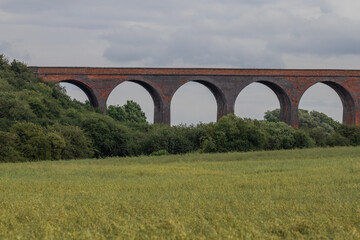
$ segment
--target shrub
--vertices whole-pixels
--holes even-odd
[[[163,149],[163,150],[156,151],[151,153],[150,156],[158,156],[169,155],[169,152],[168,151]]]
[[[291,149],[295,147],[295,135],[294,137],[295,130],[291,127],[282,122],[262,122],[259,124],[260,128],[264,130],[266,138],[266,142],[264,146],[264,149],[268,150],[283,149]]]
[[[81,122],[82,127],[86,135],[90,138],[95,149],[95,156],[99,157],[116,156],[124,156],[131,155],[131,151],[129,151],[128,144],[130,141],[130,134],[128,129],[126,126],[119,123],[109,117],[104,116],[97,114],[92,114]]]
[[[50,142],[47,136],[46,136],[42,127],[33,123],[25,122],[20,122],[15,124],[11,127],[10,131],[17,136],[15,140],[15,147],[25,159],[32,160],[40,160],[51,159],[51,151],[52,151]]]
[[[263,131],[256,126],[257,122],[246,119],[237,118],[235,115],[230,114],[222,118],[216,123],[209,123],[207,131],[207,136],[202,138],[203,140],[202,147],[203,151],[215,151],[219,152],[234,151],[248,151],[257,150],[262,148],[265,142],[265,135]]]
[[[158,124],[154,124],[150,130],[146,133],[145,138],[141,143],[143,147],[143,153],[148,154],[161,150],[166,150],[172,154],[176,154],[189,152],[193,150],[193,145],[191,141],[187,137],[184,130],[183,132],[183,127],[171,127],[166,125]]]
[[[336,132],[338,133],[345,138],[349,140],[350,145],[351,145],[355,146],[360,145],[360,128],[359,126],[347,125],[343,124],[337,128]]]
[[[204,139],[201,145],[201,148],[202,152],[206,153],[217,152],[217,150],[216,145],[214,141],[211,137],[208,137]]]
[[[304,131],[302,130],[296,130],[294,133],[295,143],[295,147],[298,148],[309,148],[314,146],[315,144],[314,140]]]
[[[12,133],[4,132],[0,131],[0,162],[13,162],[22,161],[23,159],[20,154],[16,149],[15,143],[16,141],[16,135]]]
[[[85,158],[92,157],[94,153],[91,142],[89,138],[85,136],[84,132],[78,127],[74,126],[65,126],[57,124],[48,128],[49,133],[48,134],[51,138],[51,143],[53,147],[53,159],[59,159],[59,152],[61,159],[70,159]]]
[[[304,129],[315,142],[315,145],[318,146],[322,147],[326,146],[327,138],[331,135],[325,131],[324,130],[324,129],[320,127],[317,127],[315,128]]]
[[[326,141],[326,145],[329,146],[346,146],[350,145],[350,140],[342,135],[338,132],[336,132],[327,137]]]
[[[52,132],[47,134],[50,143],[51,149],[51,159],[54,160],[58,160],[62,158],[62,154],[66,146],[66,145],[65,141],[63,137],[56,133],[55,133]]]

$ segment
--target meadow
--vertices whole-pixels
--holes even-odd
[[[0,239],[360,239],[360,147],[338,147],[298,150],[268,151],[241,153],[207,154],[192,154],[149,157],[91,159],[63,161],[52,161],[0,164]]]

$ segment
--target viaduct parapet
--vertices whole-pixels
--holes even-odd
[[[194,81],[204,85],[213,93],[217,103],[217,119],[234,112],[235,101],[240,92],[248,85],[255,82],[261,83],[273,90],[279,100],[281,112],[281,120],[294,127],[298,126],[298,104],[305,91],[313,85],[320,82],[330,86],[339,96],[343,105],[343,123],[353,125],[360,125],[360,70],[300,70],[266,69],[220,69],[188,68],[100,68],[78,67],[29,67],[32,71],[46,82],[67,82],[76,85],[86,93],[92,106],[101,108],[105,112],[108,97],[115,87],[126,81],[134,82],[144,87],[150,94],[154,102],[154,123],[170,124],[170,109],[172,97],[180,87],[188,82]]]

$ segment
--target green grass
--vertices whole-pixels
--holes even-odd
[[[360,147],[348,147],[282,151],[215,154],[194,154],[156,157],[114,158],[95,160],[84,160],[6,164],[0,164],[0,239],[190,239],[354,239],[360,239]]]

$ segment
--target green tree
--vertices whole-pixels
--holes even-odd
[[[15,143],[15,147],[21,154],[25,159],[32,160],[42,160],[51,159],[51,151],[52,151],[50,142],[48,138],[44,132],[44,129],[40,126],[33,123],[20,122],[15,124],[11,127],[10,132],[16,135]]]
[[[307,110],[299,109],[298,114],[299,115],[298,126],[299,129],[306,129],[321,128],[326,134],[330,134],[334,132],[341,124],[325,114],[320,112],[314,111],[310,111],[310,112]],[[280,109],[276,109],[271,111],[270,110],[265,113],[264,118],[266,121],[271,122],[279,122],[280,120]]]
[[[143,148],[143,152],[146,154],[150,154],[161,150],[165,150],[172,154],[177,154],[189,152],[195,149],[193,147],[194,144],[190,140],[183,126],[175,126],[171,127],[166,125],[160,124],[154,124],[144,136],[144,140],[140,142]]]
[[[82,121],[81,126],[85,133],[92,141],[94,147],[96,151],[95,153],[97,157],[118,156],[123,156],[132,155],[133,151],[130,147],[132,140],[130,137],[129,129],[124,125],[107,116],[102,116],[104,115],[94,113],[87,118]]]
[[[356,146],[360,145],[360,126],[348,125],[343,124],[337,128],[336,133],[342,136],[343,138],[348,139],[348,141],[344,140],[343,139],[343,144],[338,142],[337,143],[336,145],[346,145],[350,144],[351,145]],[[349,144],[346,144],[347,143]]]
[[[70,159],[87,158],[92,157],[94,153],[91,141],[84,133],[83,130],[76,126],[65,126],[58,124],[56,124],[48,128],[49,133],[48,134],[51,139],[51,143],[53,147],[53,158],[58,159],[60,158],[65,159]]]
[[[123,122],[140,123],[144,123],[146,122],[146,118],[145,114],[141,109],[140,105],[135,102],[131,100],[124,105],[122,106],[117,105],[117,106],[110,105],[107,109],[107,115],[118,121]]]
[[[0,131],[0,163],[3,162],[15,162],[23,160],[20,154],[16,149],[16,145],[15,143],[16,139],[16,135],[12,133],[4,132]]]
[[[239,118],[232,114],[230,114],[220,119],[217,123],[209,123],[207,131],[208,135],[203,137],[202,150],[210,152],[217,151],[215,152],[238,151],[249,151],[262,149],[265,142],[265,135],[263,131],[257,126],[257,122],[246,119]]]

